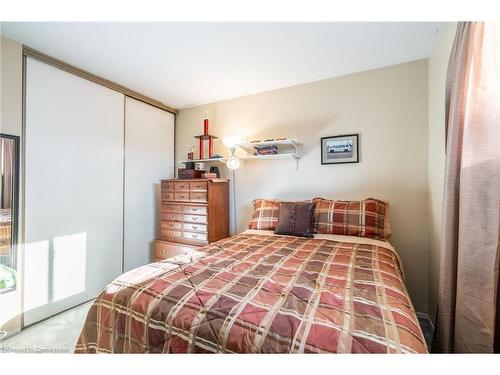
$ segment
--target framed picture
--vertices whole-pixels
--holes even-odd
[[[332,164],[355,163],[359,163],[359,139],[358,134],[352,134],[348,135],[345,135],[326,137],[321,138],[321,164]]]

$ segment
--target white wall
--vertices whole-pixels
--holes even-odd
[[[254,198],[307,199],[318,196],[342,199],[360,199],[372,196],[391,201],[391,220],[394,234],[391,240],[403,258],[409,290],[417,311],[427,311],[428,266],[427,157],[427,139],[428,92],[427,59],[327,80],[262,93],[181,110],[177,117],[176,140],[176,160],[186,160],[186,145],[193,143],[193,136],[202,132],[202,116],[207,110],[212,118],[210,132],[220,137],[230,135],[271,137],[299,135],[304,144],[298,171],[294,161],[246,161],[236,173],[237,213],[237,228],[242,232],[251,217],[251,202]],[[360,164],[320,165],[320,137],[351,133],[360,133]],[[228,154],[220,141],[215,148],[215,152]]]
[[[428,142],[429,146],[428,161],[429,216],[430,232],[429,282],[429,315],[434,321],[437,307],[439,276],[439,266],[442,235],[442,215],[445,157],[445,94],[447,66],[456,30],[456,23],[451,23],[444,28],[429,60],[429,103]]]
[[[0,41],[1,48],[0,57],[1,72],[0,76],[1,98],[0,102],[1,104],[0,111],[1,115],[0,132],[22,137],[22,46],[11,40],[1,36]],[[22,280],[23,249],[22,244],[23,203],[21,198],[19,205],[19,220],[18,241],[21,245],[18,246],[18,287],[16,291],[0,294],[0,330],[4,330],[13,333],[20,330],[21,324],[22,299],[21,294],[23,278]],[[23,187],[22,174],[22,160],[20,160],[20,187]]]

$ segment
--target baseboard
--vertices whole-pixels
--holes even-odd
[[[68,311],[95,300],[95,298],[91,298],[91,299],[84,301],[68,308],[58,312],[45,318],[38,321],[32,323],[28,325],[23,325],[21,328],[20,332],[25,329],[37,324],[43,322],[56,316],[60,314],[64,313]]]

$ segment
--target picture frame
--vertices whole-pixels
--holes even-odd
[[[336,164],[359,163],[359,134],[348,134],[346,135],[341,135],[325,137],[321,137],[321,165],[332,164]]]

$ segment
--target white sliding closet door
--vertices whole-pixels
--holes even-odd
[[[97,296],[104,286],[121,273],[122,264],[123,226],[124,95],[28,57],[26,76],[26,121],[25,256],[25,272],[24,295],[25,325],[28,325]]]
[[[124,270],[126,271],[151,262],[154,238],[159,238],[160,214],[159,210],[160,196],[160,179],[173,178],[174,174],[174,124],[175,118],[173,114],[131,98],[126,97],[125,138],[125,160],[124,255]]]

